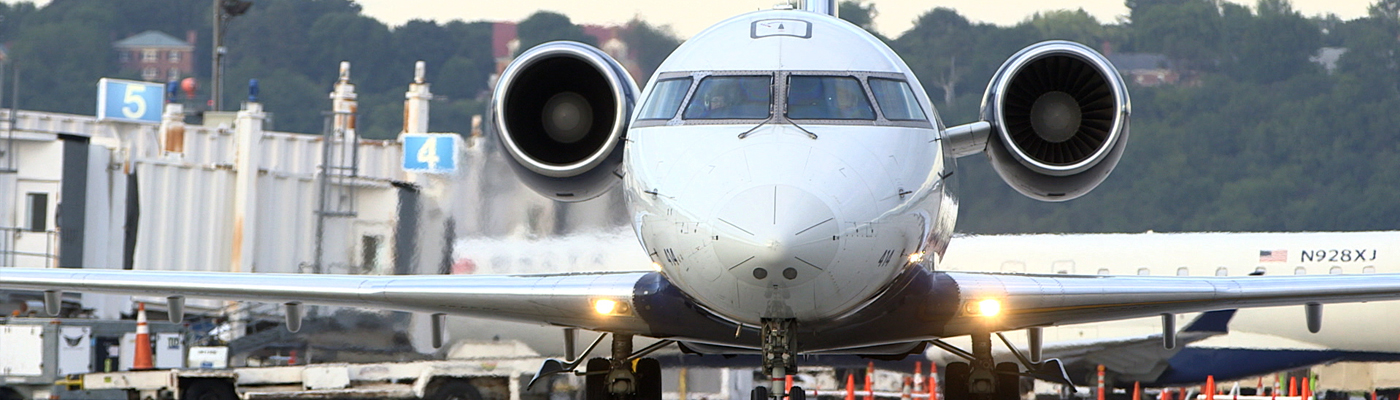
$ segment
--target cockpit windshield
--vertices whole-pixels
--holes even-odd
[[[689,76],[681,78],[662,80],[657,83],[650,98],[640,110],[640,119],[653,119],[668,120],[673,118],[677,112],[682,101],[690,88],[692,80]]]
[[[875,113],[859,80],[849,76],[811,76],[791,75],[789,80],[786,117],[794,119],[868,120],[875,120]]]
[[[634,126],[742,124],[794,121],[802,124],[931,127],[931,120],[904,74],[896,72],[833,71],[677,71],[662,74],[639,109]]]
[[[871,77],[868,82],[878,102],[885,117],[890,120],[925,120],[926,117],[911,89],[906,81]]]
[[[770,106],[772,95],[772,76],[710,76],[701,80],[684,113],[685,119],[767,119],[771,114]]]

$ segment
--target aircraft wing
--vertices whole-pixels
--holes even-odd
[[[993,324],[1004,330],[1032,327],[1105,321],[1165,314],[1174,314],[1240,308],[1375,301],[1400,299],[1400,274],[1212,277],[1170,276],[1078,276],[947,272],[948,277],[964,304],[992,298],[1001,302],[1002,311]],[[973,318],[954,319],[945,330],[945,334],[959,335],[969,333],[988,321]],[[1307,321],[1300,307],[1298,323]],[[964,308],[960,313],[967,314],[970,309]]]
[[[537,275],[431,275],[397,276],[241,273],[65,269],[0,268],[0,289],[160,295],[278,303],[297,302],[311,304],[349,306],[474,316],[611,331],[647,333],[646,325],[630,307],[635,292],[648,272],[628,272]],[[609,315],[598,314],[594,307],[598,300],[614,300],[618,308]]]
[[[446,275],[388,276],[55,269],[0,268],[0,289],[163,295],[230,300],[338,305],[473,316],[667,338],[748,348],[758,343],[757,330],[714,315],[655,272],[622,272],[538,275]],[[865,354],[905,353],[922,340],[963,335],[989,329],[997,331],[1223,309],[1400,299],[1400,274],[1235,277],[1091,276],[935,272],[913,267],[884,292],[844,318],[805,326],[813,331],[798,334],[806,351]],[[972,314],[970,305],[986,299],[1000,300],[1003,312],[993,319]],[[599,300],[613,300],[618,307],[606,315],[594,310]]]

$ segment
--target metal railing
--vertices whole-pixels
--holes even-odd
[[[52,268],[58,267],[59,232],[55,231],[32,231],[24,228],[8,227],[0,227],[0,267],[16,267],[20,266]],[[37,238],[31,237],[36,235],[41,237]]]

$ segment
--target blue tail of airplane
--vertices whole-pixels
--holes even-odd
[[[1237,310],[1232,309],[1228,310],[1223,310],[1206,312],[1200,315],[1181,331],[1182,333],[1191,332],[1199,332],[1228,333],[1228,324],[1235,314]]]

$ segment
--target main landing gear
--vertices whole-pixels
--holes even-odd
[[[1011,362],[996,363],[991,354],[991,332],[972,333],[972,352],[965,351],[940,340],[933,340],[932,344],[948,352],[968,360],[970,362],[951,362],[945,368],[946,375],[944,392],[946,400],[1019,400],[1021,396],[1020,382],[1022,376],[1060,383],[1073,392],[1073,385],[1059,360],[1055,359],[1040,361],[1028,359],[1000,333],[996,333],[1017,358],[1021,365]],[[1038,349],[1032,349],[1032,353],[1038,355]],[[1021,366],[1025,366],[1025,372],[1021,372]]]
[[[633,336],[628,334],[612,334],[610,358],[588,358],[583,372],[577,371],[584,358],[610,334],[604,332],[578,358],[571,361],[564,361],[553,359],[546,360],[537,374],[528,384],[527,388],[532,387],[543,378],[557,374],[568,373],[584,376],[585,386],[585,400],[660,400],[662,395],[662,380],[660,363],[655,359],[644,356],[675,342],[668,340],[663,340],[648,346],[638,351],[633,352]],[[566,337],[566,341],[571,341],[571,335]]]

